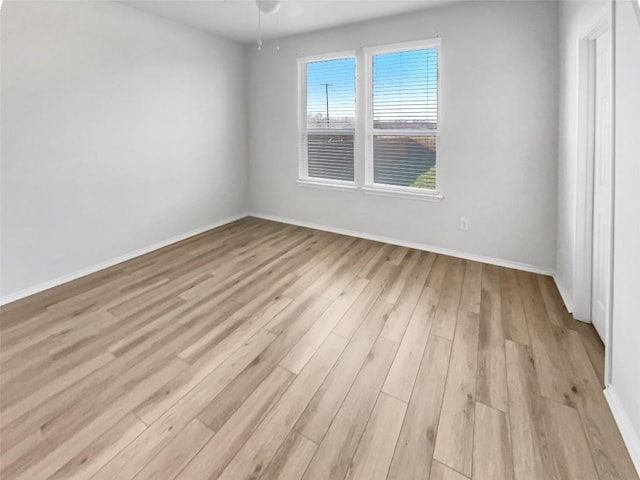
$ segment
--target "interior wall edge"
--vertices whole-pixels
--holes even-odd
[[[640,438],[636,432],[630,419],[620,400],[614,387],[610,385],[606,387],[603,393],[611,411],[636,470],[640,477]]]
[[[568,288],[564,284],[559,275],[557,271],[553,275],[554,281],[558,290],[567,309],[569,313],[573,313],[574,308],[573,303],[573,299]],[[589,321],[584,323],[590,323]]]
[[[0,298],[0,307],[13,302],[75,280],[149,253],[208,231],[236,221],[247,216],[246,214],[242,213],[206,225],[201,227],[178,235],[117,257],[109,259],[82,269],[47,281],[13,293],[8,294]]]
[[[333,227],[326,225],[256,212],[252,212],[247,215],[254,217],[313,229],[385,243],[464,259],[539,274],[551,276],[555,276],[555,269],[533,265],[486,256],[416,242],[406,241],[400,239],[372,234],[365,232]]]
[[[344,229],[256,212],[248,212],[235,215],[176,236],[120,256],[93,265],[88,267],[4,296],[0,298],[0,305],[3,306],[13,302],[89,275],[132,259],[149,253],[205,232],[225,225],[249,216],[257,218],[335,233],[435,253],[528,272],[552,276],[558,285],[555,273],[553,269],[475,254],[419,243],[362,232]],[[562,290],[558,287],[564,300],[565,300]]]

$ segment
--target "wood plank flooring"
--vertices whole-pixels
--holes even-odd
[[[27,480],[62,479],[127,480],[160,479],[415,480],[631,480],[637,477],[601,391],[604,352],[591,327],[572,320],[550,278],[416,250],[267,221],[247,218],[2,308],[0,318],[0,478]]]

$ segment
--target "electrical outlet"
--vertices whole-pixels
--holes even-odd
[[[460,217],[460,220],[459,229],[464,231],[468,231],[469,229],[469,220],[468,218],[463,216],[464,217]]]

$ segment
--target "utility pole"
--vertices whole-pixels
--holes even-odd
[[[330,125],[329,112],[329,105],[328,88],[333,85],[326,83],[321,83],[321,85],[325,86],[326,109],[326,119],[327,127],[328,129]]]

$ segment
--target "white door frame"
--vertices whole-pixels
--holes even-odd
[[[613,43],[612,12],[611,5],[607,4],[594,18],[579,40],[578,137],[579,146],[577,168],[576,225],[574,271],[574,317],[580,321],[591,322],[592,287],[594,173],[595,93],[595,40],[609,29]],[[609,257],[610,271],[609,300],[609,308],[605,326],[605,386],[610,383],[612,312],[613,299],[612,295],[613,261],[613,238],[614,160],[612,140],[611,155],[611,225]],[[612,72],[611,93],[611,139],[613,139],[613,50],[610,55]]]

